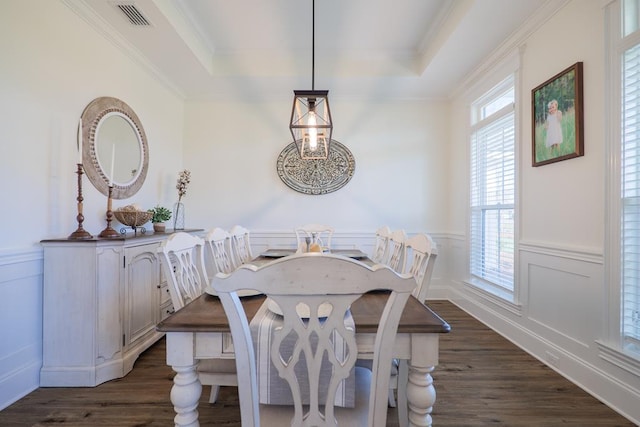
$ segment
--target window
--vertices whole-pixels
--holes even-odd
[[[631,359],[640,360],[640,0],[618,0],[607,5],[607,14],[609,21],[608,46],[610,73],[608,92],[610,96],[609,109],[610,114],[608,174],[609,184],[608,210],[610,219],[607,240],[607,269],[609,281],[613,285],[609,288],[610,312],[609,343],[613,344],[616,351],[622,350],[621,354],[607,352],[605,358],[627,368],[637,365]]]
[[[618,178],[620,199],[619,204],[620,220],[620,261],[619,265],[621,286],[621,330],[624,348],[633,352],[640,353],[640,46],[638,22],[638,1],[624,1],[623,14],[623,37],[620,52],[621,81],[620,124],[619,148],[615,154],[619,159],[620,169]]]
[[[514,286],[514,265],[515,149],[515,94],[514,77],[510,76],[471,105],[471,128],[470,179],[470,270],[472,278],[480,280],[484,288],[495,291],[502,296],[505,292],[513,296]]]

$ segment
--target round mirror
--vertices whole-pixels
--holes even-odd
[[[140,188],[144,182],[148,167],[148,147],[145,133],[137,116],[129,106],[121,100],[110,97],[100,97],[91,102],[85,109],[82,116],[83,152],[83,163],[86,174],[94,186],[104,195],[108,195],[109,185],[113,185],[112,198],[117,199],[123,199],[133,196]]]

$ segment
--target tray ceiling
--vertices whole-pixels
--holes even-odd
[[[311,89],[312,61],[312,0],[84,0],[78,1],[63,0],[72,8],[186,99],[246,99],[291,98],[293,89]],[[315,89],[329,89],[331,98],[368,99],[413,99],[448,97],[477,66],[534,17],[539,20],[565,2],[551,0],[316,0],[315,9]]]

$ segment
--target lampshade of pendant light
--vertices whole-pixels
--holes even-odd
[[[314,160],[327,159],[329,155],[333,127],[328,98],[328,90],[314,90],[315,45],[315,0],[312,0],[312,90],[294,90],[294,97],[291,118],[289,127],[294,141],[302,159],[310,159]]]

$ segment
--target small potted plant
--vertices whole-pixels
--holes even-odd
[[[152,220],[154,232],[164,232],[166,227],[164,222],[169,220],[171,218],[172,214],[170,210],[159,205],[147,211],[153,214],[152,215],[151,222]]]

